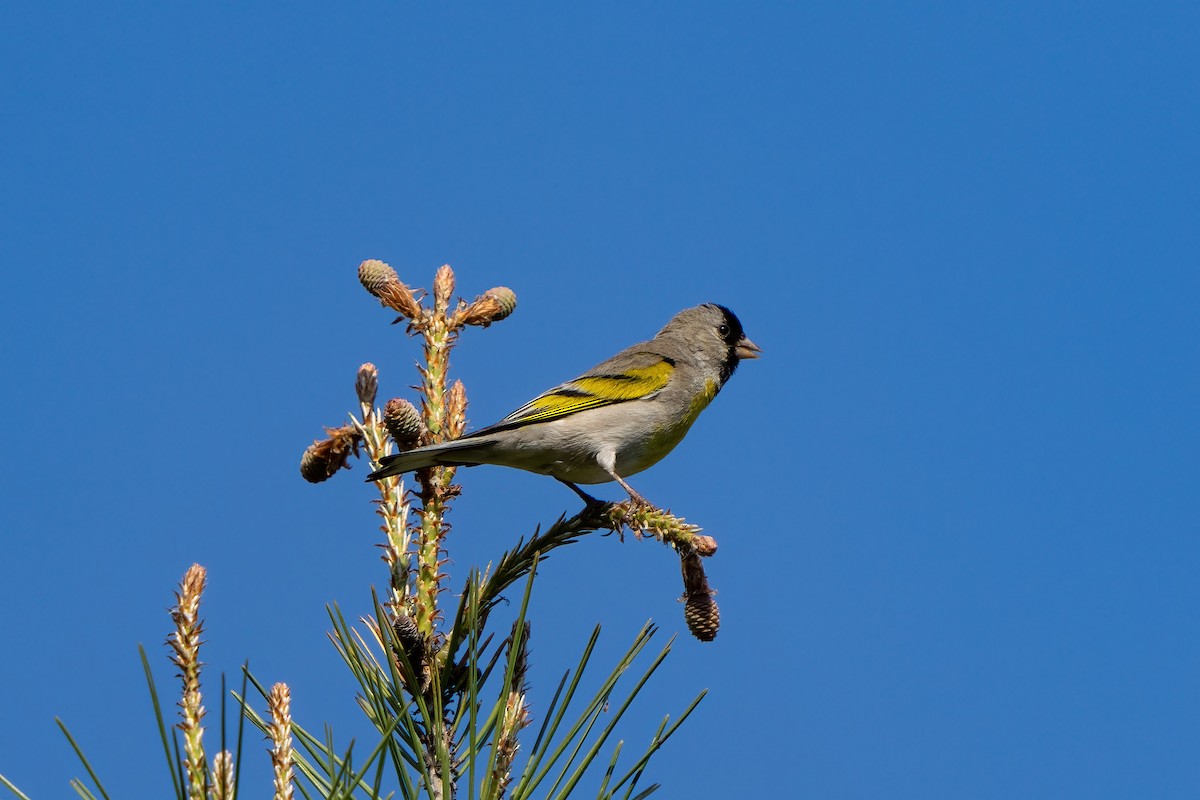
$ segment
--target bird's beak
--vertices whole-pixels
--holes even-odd
[[[744,335],[738,342],[735,348],[735,353],[739,359],[756,359],[760,357],[761,349]]]

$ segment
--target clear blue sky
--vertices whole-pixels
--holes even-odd
[[[465,335],[453,371],[469,385],[471,426],[487,425],[538,391],[653,333],[679,308],[709,300],[733,307],[766,357],[743,367],[674,455],[635,480],[641,492],[705,527],[722,545],[709,567],[724,619],[715,644],[696,644],[683,630],[677,559],[659,544],[595,538],[549,561],[534,609],[534,714],[596,621],[612,654],[650,617],[679,644],[627,734],[632,746],[704,686],[711,694],[652,769],[668,797],[975,798],[1184,798],[1200,794],[1200,514],[1197,507],[1200,388],[1200,13],[1194,3],[660,4],[400,10],[391,5],[29,4],[0,10],[0,225],[3,418],[0,590],[0,770],[39,798],[63,797],[78,768],[51,718],[65,717],[117,794],[160,797],[167,785],[134,648],[145,642],[172,687],[164,640],[171,589],[191,562],[207,565],[208,676],[249,661],[262,680],[289,682],[300,722],[360,734],[348,683],[325,637],[327,601],[360,615],[384,576],[363,468],[315,488],[296,473],[303,447],[353,407],[353,372],[363,360],[378,363],[386,395],[407,391],[417,350],[354,279],[359,260],[382,257],[418,286],[444,261],[456,266],[462,295],[508,284],[521,302],[510,321]],[[457,577],[576,503],[562,487],[536,476],[485,467],[463,473],[451,569]],[[246,750],[259,795],[269,790],[258,739]]]

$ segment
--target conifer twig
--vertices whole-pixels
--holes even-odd
[[[182,696],[179,704],[181,720],[178,726],[183,733],[186,774],[189,800],[203,800],[207,791],[206,761],[202,742],[203,732],[202,720],[205,714],[200,689],[200,677],[201,663],[198,656],[204,624],[197,614],[206,579],[206,569],[198,564],[193,564],[186,573],[176,594],[176,605],[170,612],[176,628],[167,640],[173,651],[172,661],[180,670],[179,676],[182,680]]]
[[[271,757],[273,770],[274,800],[293,800],[294,795],[293,782],[293,759],[292,722],[290,710],[291,697],[289,687],[283,683],[276,683],[272,688],[268,697],[268,705],[271,721],[267,731],[272,744]]]

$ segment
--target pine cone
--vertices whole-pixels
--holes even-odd
[[[486,327],[493,323],[504,319],[512,313],[516,306],[517,300],[514,292],[506,287],[494,287],[483,294],[462,311],[459,319],[462,324]]]
[[[386,403],[384,410],[383,423],[400,451],[411,449],[417,442],[424,430],[424,426],[421,420],[420,413],[412,403],[405,399],[399,398],[393,398]]]

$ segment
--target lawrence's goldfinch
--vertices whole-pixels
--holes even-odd
[[[578,377],[546,391],[496,423],[452,441],[426,446],[383,458],[379,469],[368,476],[369,481],[436,465],[453,466],[492,464],[517,468],[557,478],[590,500],[574,483],[593,484],[616,480],[635,500],[646,502],[623,479],[650,467],[671,452],[736,369],[741,359],[759,358],[760,349],[746,337],[739,319],[725,306],[705,304],[678,312],[654,338],[627,348]]]

